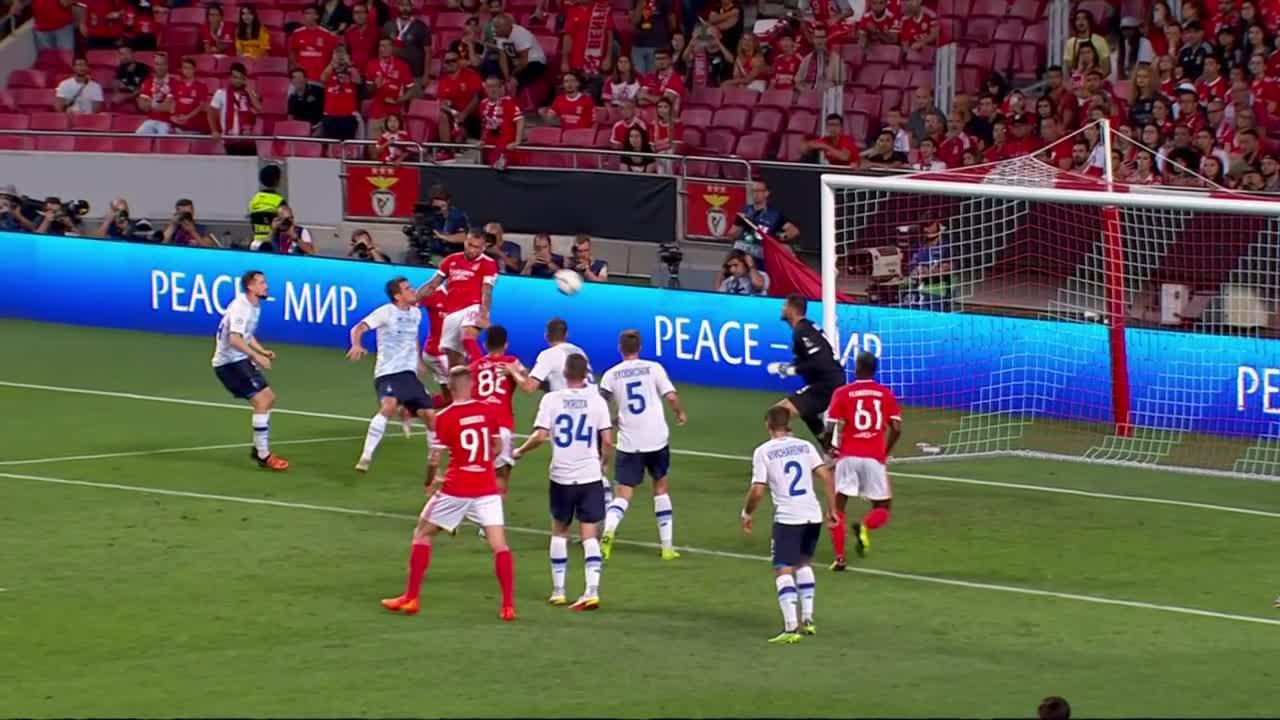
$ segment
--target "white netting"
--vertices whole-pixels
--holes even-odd
[[[1228,197],[1217,205],[1185,210],[1136,199],[1119,208],[1081,202],[1080,188],[1102,189],[1098,180],[1065,174],[1034,158],[1022,158],[975,170],[919,176],[922,181],[952,180],[963,191],[915,193],[910,180],[854,189],[833,182],[835,218],[828,234],[837,260],[838,288],[859,302],[840,306],[838,325],[844,344],[882,350],[881,378],[917,409],[915,427],[944,455],[1031,450],[1104,462],[1156,464],[1253,475],[1280,476],[1280,386],[1279,368],[1280,218],[1244,212]],[[1063,189],[1061,193],[1033,199],[1004,191],[999,197],[979,194],[983,186]],[[862,303],[889,308],[870,312]]]

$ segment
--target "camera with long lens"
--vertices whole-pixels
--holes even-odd
[[[403,227],[402,230],[410,246],[411,252],[419,258],[425,264],[429,264],[434,236],[434,226],[433,221],[438,211],[431,203],[419,201],[414,204],[412,220],[410,224]]]
[[[82,217],[88,214],[90,210],[90,204],[84,200],[74,200],[62,204],[63,211],[67,214],[78,217]]]
[[[176,219],[178,223],[183,224],[195,221],[194,220],[193,212],[184,211],[177,214]],[[287,227],[283,221],[280,226],[282,229],[286,229]]]
[[[668,279],[667,288],[680,288],[679,268],[684,256],[682,249],[676,241],[668,241],[660,244],[657,253],[659,261],[665,264],[668,272]]]

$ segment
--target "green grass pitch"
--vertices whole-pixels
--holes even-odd
[[[975,716],[1026,716],[1044,694],[1064,694],[1082,716],[1274,716],[1280,709],[1280,610],[1275,610],[1280,487],[1270,483],[1025,459],[960,460],[894,466],[896,509],[857,573],[817,573],[818,636],[784,648],[763,642],[781,625],[768,562],[767,502],[751,538],[740,534],[737,516],[750,475],[745,456],[762,440],[761,413],[777,394],[681,387],[691,423],[673,431],[672,495],[681,561],[660,562],[648,491],[638,493],[602,580],[602,611],[581,616],[542,604],[548,589],[545,449],[518,466],[507,507],[517,574],[518,623],[500,623],[490,554],[467,529],[437,543],[419,617],[390,616],[377,600],[400,592],[413,520],[422,505],[423,439],[388,434],[367,477],[352,472],[373,402],[370,361],[351,366],[338,350],[283,346],[271,378],[283,410],[272,418],[273,448],[294,464],[285,475],[260,471],[248,463],[249,411],[222,391],[208,367],[211,340],[3,321],[0,330],[0,580],[0,716]],[[907,408],[905,446],[921,439],[933,416]],[[569,591],[582,590],[581,549],[570,552]],[[517,414],[527,422],[534,404],[526,397]],[[818,561],[831,560],[825,536]]]

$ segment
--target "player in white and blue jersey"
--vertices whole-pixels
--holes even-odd
[[[564,374],[565,360],[574,353],[587,359],[586,353],[579,347],[568,341],[568,325],[563,319],[554,318],[547,323],[545,334],[549,347],[539,353],[528,376],[522,384],[522,389],[529,393],[541,389],[549,392],[565,389],[567,384]],[[594,383],[588,359],[588,371],[586,383],[589,387]]]
[[[433,426],[433,405],[417,374],[420,324],[422,317],[415,290],[404,277],[397,277],[386,283],[386,293],[390,301],[372,312],[350,330],[350,347],[346,357],[356,362],[368,353],[362,345],[362,337],[369,329],[376,332],[377,352],[374,387],[379,400],[379,411],[371,419],[362,452],[355,469],[361,472],[368,471],[374,453],[385,432],[388,420],[396,415],[399,407],[403,406],[423,420],[429,431]]]
[[[567,387],[547,393],[540,403],[532,434],[513,456],[518,460],[548,440],[553,444],[550,468],[550,513],[552,517],[552,535],[549,549],[553,586],[548,602],[553,605],[566,605],[565,580],[567,572],[569,536],[574,519],[578,521],[584,555],[585,591],[570,608],[576,611],[596,610],[599,605],[599,586],[603,561],[596,525],[603,520],[605,512],[604,487],[601,480],[613,450],[612,425],[608,405],[596,389],[587,385],[588,367],[586,357],[578,353],[567,356],[563,372]]]
[[[232,301],[219,323],[211,364],[218,379],[233,396],[247,400],[252,408],[253,447],[249,455],[262,467],[277,471],[287,470],[290,463],[269,451],[269,420],[275,397],[260,369],[270,369],[276,354],[259,343],[255,336],[259,322],[261,303],[268,298],[268,286],[263,272],[250,269],[240,277],[240,294]]]
[[[819,451],[809,442],[792,436],[789,428],[791,412],[780,405],[770,408],[766,415],[766,426],[770,439],[753,451],[752,480],[741,515],[743,531],[748,534],[752,531],[752,515],[768,487],[775,508],[772,535],[772,560],[775,570],[775,583],[784,622],[783,631],[768,642],[778,644],[792,644],[800,641],[802,635],[816,635],[814,616],[815,577],[811,564],[824,519],[832,528],[836,525],[834,477]],[[822,482],[827,508],[825,515],[814,490],[814,474]]]
[[[601,375],[599,391],[607,399],[612,399],[618,408],[617,419],[618,433],[615,474],[618,485],[615,496],[608,504],[601,542],[603,557],[607,561],[611,556],[615,534],[627,510],[636,487],[644,482],[646,471],[653,481],[654,507],[658,530],[662,560],[672,560],[680,557],[673,547],[673,511],[668,489],[668,478],[670,462],[669,433],[663,403],[670,405],[678,425],[682,426],[688,421],[675,388],[662,365],[656,362],[640,359],[641,337],[637,330],[627,330],[620,334],[619,346],[623,361]]]

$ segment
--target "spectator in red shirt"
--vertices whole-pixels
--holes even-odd
[[[624,99],[620,105],[622,116],[614,125],[611,131],[610,144],[613,149],[620,149],[625,145],[628,133],[633,128],[639,128],[648,133],[647,123],[638,115],[635,100]]]
[[[889,10],[887,0],[870,0],[870,7],[859,20],[857,26],[858,43],[864,47],[871,45],[897,45],[901,27],[900,22],[893,12]]]
[[[664,48],[656,51],[654,58],[656,66],[656,72],[642,86],[640,98],[642,103],[656,103],[658,99],[665,97],[673,101],[677,109],[685,93],[686,89],[683,79],[675,70],[673,66],[673,58],[669,49]]]
[[[319,13],[317,7],[309,6],[303,9],[303,26],[294,30],[288,41],[288,54],[291,65],[301,67],[310,81],[320,80],[322,74],[331,61],[337,42],[335,36],[329,31],[318,24]]]
[[[359,98],[361,79],[359,71],[351,65],[349,56],[345,47],[340,45],[333,52],[331,61],[321,74],[321,81],[325,87],[324,117],[321,122],[321,137],[337,140],[353,140],[358,132],[359,120],[356,114],[359,106]]]
[[[603,84],[603,79],[612,69],[614,25],[612,18],[612,9],[608,0],[587,0],[567,7],[560,52],[561,62],[561,73],[577,72],[594,95]]]
[[[833,112],[825,118],[826,135],[818,138],[803,141],[801,145],[802,152],[815,154],[820,164],[843,166],[857,166],[860,161],[859,149],[852,139],[844,134],[842,116]]]
[[[36,49],[53,49],[75,51],[75,26],[71,0],[33,0],[32,8],[34,33],[33,37]]]
[[[946,131],[946,121],[940,112],[931,113],[925,117],[925,136],[933,140],[936,148],[940,148],[945,139]]]
[[[676,153],[682,143],[682,126],[676,118],[671,100],[663,98],[656,103],[656,116],[651,128],[650,139],[655,152],[662,153]]]
[[[797,73],[803,58],[796,50],[795,39],[789,35],[784,35],[779,40],[779,51],[773,59],[773,72],[770,84],[773,89],[788,90],[795,88]]]
[[[1054,166],[1063,170],[1069,169],[1073,163],[1072,152],[1072,145],[1068,142],[1059,142],[1061,135],[1056,118],[1042,118],[1041,123],[1041,138],[1044,148],[1041,157]]]
[[[565,129],[584,129],[594,127],[595,102],[591,97],[581,92],[581,81],[575,73],[571,72],[563,76],[563,92],[555,98],[550,107],[542,109],[541,114],[544,120],[551,125],[557,125]]]
[[[399,115],[391,115],[384,118],[383,129],[378,138],[377,147],[379,161],[385,164],[399,164],[409,154],[409,135],[402,127],[402,123]]]
[[[966,150],[976,146],[976,141],[964,131],[965,123],[965,113],[961,110],[953,110],[947,123],[947,129],[945,137],[939,147],[938,154],[940,159],[950,167],[955,167],[963,165],[963,155]]]
[[[1132,169],[1124,178],[1124,182],[1131,184],[1144,185],[1157,185],[1162,184],[1162,179],[1156,166],[1155,159],[1152,153],[1146,150],[1139,150],[1136,154]]]
[[[138,97],[138,109],[147,115],[148,119],[137,128],[136,133],[142,135],[166,135],[173,131],[170,122],[174,110],[173,87],[177,81],[169,74],[167,53],[159,52],[154,55],[154,68],[151,77],[143,83],[142,91]]]
[[[230,69],[228,86],[216,91],[210,101],[208,114],[211,134],[215,141],[227,136],[232,137],[250,135],[254,132],[257,115],[262,112],[262,103],[255,89],[248,83],[247,70],[242,63],[235,62]],[[256,153],[255,143],[228,139],[225,145],[228,154],[241,155],[251,155]]]
[[[717,46],[724,60],[732,63],[732,77],[722,82],[723,86],[743,87],[758,91],[764,91],[769,71],[768,65],[763,55],[758,38],[753,34],[744,34],[739,42],[736,56],[731,54],[728,46],[721,40]]]
[[[417,95],[417,86],[410,67],[401,59],[395,56],[393,41],[389,38],[382,38],[378,45],[378,58],[368,61],[364,71],[364,78],[369,88],[371,96],[371,107],[369,113],[370,137],[376,139],[381,133],[383,119],[390,115],[398,115],[404,112],[409,101]]]
[[[348,49],[353,65],[358,68],[366,68],[369,62],[377,55],[379,41],[381,37],[381,30],[371,22],[368,6],[364,4],[356,4],[352,9],[353,22],[344,33],[343,37]]]
[[[171,88],[173,100],[173,112],[170,123],[179,132],[204,134],[208,132],[207,115],[209,96],[208,87],[204,82],[196,77],[196,65],[193,57],[187,57],[182,60],[181,67],[182,78],[172,83]]]
[[[128,0],[122,15],[124,36],[135,50],[146,51],[157,50],[157,33],[158,27],[150,0]]]
[[[924,7],[921,0],[904,0],[904,14],[900,24],[899,42],[906,48],[918,51],[928,47],[935,47],[939,44],[940,28],[936,14],[931,10]]]
[[[222,55],[234,54],[235,48],[235,28],[232,24],[225,21],[224,12],[221,5],[215,4],[209,6],[206,12],[207,16],[206,24],[201,31],[201,47],[205,54]]]
[[[81,18],[81,33],[85,36],[86,47],[93,49],[104,49],[116,47],[123,35],[122,7],[121,0],[83,0],[84,11]]]
[[[1032,134],[1031,117],[1025,113],[1011,118],[1010,122],[1012,126],[1011,137],[1006,140],[1004,151],[1005,158],[1019,157],[1032,154],[1037,148],[1036,140]]]
[[[494,146],[484,150],[484,161],[488,164],[501,168],[516,162],[512,149],[523,139],[525,121],[518,104],[509,96],[505,94],[502,80],[496,76],[489,76],[484,82],[486,97],[479,109],[483,130],[483,141],[486,146]]]
[[[995,115],[991,122],[991,142],[987,144],[983,152],[983,162],[996,162],[1012,156],[1007,155],[1008,135],[1006,119],[1000,115]]]
[[[468,137],[479,138],[481,133],[480,119],[477,111],[484,88],[483,80],[475,69],[462,63],[459,53],[451,50],[444,55],[443,70],[438,87],[438,96],[441,102],[441,110],[438,120],[439,139],[443,142],[463,143]]]
[[[1175,126],[1184,126],[1189,128],[1193,134],[1207,125],[1206,119],[1199,103],[1199,95],[1195,88],[1189,84],[1179,86],[1177,104],[1175,111]]]
[[[1221,75],[1221,63],[1218,57],[1212,54],[1204,59],[1204,66],[1201,76],[1196,82],[1196,88],[1200,104],[1207,104],[1212,99],[1216,98],[1224,101],[1228,99],[1230,86],[1226,79]]]
[[[946,164],[936,158],[937,145],[931,137],[926,137],[919,142],[917,161],[913,164],[909,168],[916,171],[933,172],[941,171],[947,169]]]

